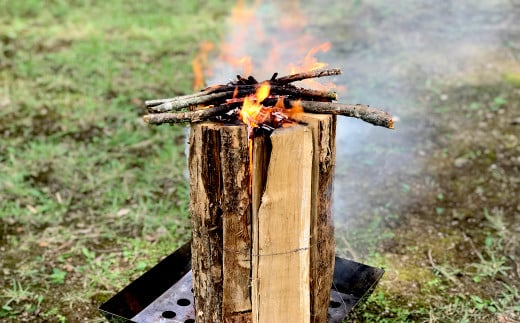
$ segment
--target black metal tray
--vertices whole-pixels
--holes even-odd
[[[187,243],[167,257],[100,306],[100,310],[110,322],[127,322],[146,323],[151,322],[190,323],[195,322],[193,304],[190,243]],[[335,262],[334,275],[328,314],[328,323],[341,322],[362,299],[369,295],[384,273],[384,269],[376,268],[352,261],[336,257]]]

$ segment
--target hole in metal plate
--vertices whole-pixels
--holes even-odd
[[[172,311],[165,311],[162,313],[162,317],[170,319],[175,317],[176,315],[176,313]]]
[[[177,303],[180,306],[187,306],[191,304],[190,300],[189,300],[185,298],[182,298],[178,300]]]

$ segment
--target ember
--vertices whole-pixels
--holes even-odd
[[[272,129],[299,122],[298,116],[301,112],[340,115],[358,118],[374,125],[393,129],[393,119],[389,113],[365,105],[336,103],[337,95],[335,91],[324,91],[297,87],[290,83],[298,81],[341,74],[341,69],[320,69],[288,75],[279,78],[277,72],[269,79],[259,83],[253,76],[245,78],[237,74],[237,80],[224,85],[217,85],[211,86],[197,93],[165,99],[145,101],[149,113],[143,117],[144,121],[150,124],[177,123],[205,121],[221,121],[231,123],[241,120],[251,128],[260,127],[267,129]]]

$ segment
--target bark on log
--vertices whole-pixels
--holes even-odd
[[[307,123],[312,132],[314,149],[313,158],[313,171],[311,200],[312,204],[311,225],[310,280],[311,302],[311,323],[322,323],[326,322],[334,269],[335,248],[334,237],[334,228],[332,216],[332,203],[333,181],[335,161],[335,150],[336,116],[330,115],[302,114],[301,121]]]
[[[250,247],[250,237],[248,233],[250,228],[249,163],[247,126],[243,125],[229,126],[208,122],[192,124],[190,136],[190,154],[189,159],[190,181],[190,215],[192,227],[192,263],[196,322],[232,322],[234,315],[243,316],[245,313],[235,313],[236,310],[247,310],[249,302],[249,279],[250,275],[248,251]],[[223,307],[223,299],[227,303]]]
[[[221,154],[223,186],[224,190],[222,198],[223,210],[223,287],[222,309],[223,322],[247,322],[246,318],[251,320],[250,274],[251,270],[251,219],[250,176],[248,138],[248,128],[243,126],[235,126],[233,131],[222,131],[221,138]]]

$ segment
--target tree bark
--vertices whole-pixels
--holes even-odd
[[[302,114],[301,121],[307,123],[312,132],[314,149],[312,167],[311,219],[310,281],[311,301],[311,323],[323,323],[327,321],[327,315],[330,298],[330,290],[333,278],[335,253],[334,230],[332,215],[332,199],[335,158],[335,150],[336,116],[311,114]]]
[[[190,154],[189,159],[190,181],[190,215],[192,227],[192,264],[196,322],[233,322],[233,316],[245,316],[242,312],[250,309],[249,287],[250,267],[250,233],[249,160],[247,127],[243,125],[230,126],[207,122],[192,125],[190,136]]]

